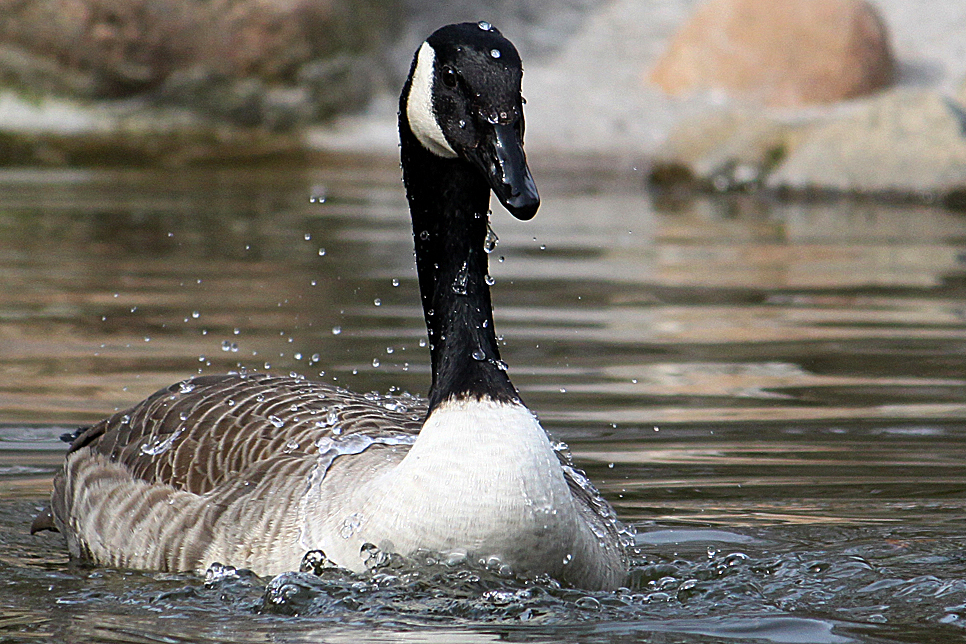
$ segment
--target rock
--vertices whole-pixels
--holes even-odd
[[[672,96],[701,91],[720,91],[731,97],[778,106],[829,103],[868,94],[889,85],[893,80],[895,67],[885,26],[872,6],[863,0],[711,0],[698,9],[676,35],[650,75],[650,80]]]
[[[83,81],[75,80],[66,86],[99,97],[126,96],[156,85],[172,70],[189,58],[199,34],[204,32],[205,22],[200,18],[203,4],[181,0],[40,0],[32,1],[0,0],[0,44],[22,51],[24,55],[46,59],[46,65],[33,62],[32,68],[45,67],[58,72],[43,75],[41,90],[49,89],[52,76],[82,76]],[[30,85],[35,81],[28,71],[13,65],[0,69],[0,76],[16,76],[20,83]],[[53,88],[65,90],[64,84],[54,81]]]
[[[954,209],[966,209],[966,106],[933,90],[897,89],[845,107],[791,120],[767,113],[733,111],[685,119],[657,151],[650,170],[651,182],[661,188],[677,190],[681,188],[719,191],[765,189],[786,195],[845,194],[940,203]]]
[[[938,198],[951,205],[966,188],[966,107],[934,91],[924,90],[894,90],[877,98],[861,103],[851,112],[814,126],[767,179],[768,187],[795,191],[822,190],[855,193]]]
[[[720,191],[757,187],[797,143],[802,134],[803,126],[784,123],[761,114],[750,112],[717,112],[684,119],[655,153],[649,173],[650,182],[658,187],[675,188],[682,186]]]
[[[377,80],[372,71],[379,68],[372,56],[341,54],[324,60],[314,60],[300,67],[298,74],[299,85],[303,87],[311,94],[316,118],[323,119],[345,110],[347,105],[365,106],[377,88]]]
[[[161,107],[188,107],[207,117],[223,118],[237,125],[286,130],[308,121],[365,107],[382,73],[374,55],[401,27],[394,21],[397,1],[357,0],[0,0],[0,83],[36,96],[55,95],[82,99],[153,98]]]

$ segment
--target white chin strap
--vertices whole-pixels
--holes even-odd
[[[407,102],[407,118],[411,129],[417,139],[426,149],[440,157],[455,158],[457,154],[448,143],[438,122],[433,107],[433,88],[435,52],[428,42],[424,42],[418,52],[416,65],[413,74]]]

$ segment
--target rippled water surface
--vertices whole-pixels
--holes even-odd
[[[42,506],[66,446],[57,437],[188,375],[245,368],[311,376],[360,390],[425,392],[429,377],[405,202],[394,162],[336,163],[311,170],[154,173],[4,171],[0,181],[0,641],[243,642],[476,641],[687,642],[942,642],[966,639],[966,217],[938,209],[847,203],[783,205],[752,199],[671,201],[650,198],[636,178],[542,169],[535,161],[544,207],[533,222],[517,222],[498,210],[492,220],[501,242],[491,256],[497,326],[514,381],[556,439],[564,440],[625,521],[637,525],[639,550],[629,588],[615,593],[587,593],[502,578],[497,571],[393,560],[365,575],[293,573],[269,581],[242,573],[219,578],[95,569],[69,563],[59,534],[27,535],[29,522]]]

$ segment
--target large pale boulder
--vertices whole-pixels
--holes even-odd
[[[650,74],[650,80],[672,95],[703,91],[718,91],[735,98],[760,102],[774,106],[791,106],[832,102],[868,94],[891,83],[895,68],[886,28],[872,5],[864,0],[711,0],[699,8],[676,35]]]
[[[966,104],[931,89],[893,89],[880,95],[810,117],[782,119],[776,115],[745,110],[706,114],[682,121],[655,154],[649,176],[653,184],[669,189],[694,188],[717,191],[766,189],[790,195],[847,194],[941,203],[951,208],[966,209]]]
[[[723,191],[758,187],[772,170],[782,161],[788,150],[797,144],[807,125],[784,123],[766,115],[749,111],[726,111],[700,114],[683,120],[655,152],[650,164],[649,181],[657,187],[672,188],[685,187]]]
[[[856,106],[851,113],[815,125],[766,180],[770,187],[798,191],[815,189],[868,194],[907,195],[940,199],[957,206],[966,187],[966,108],[950,98],[930,90],[895,90]]]

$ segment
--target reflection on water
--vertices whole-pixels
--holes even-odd
[[[966,493],[966,218],[937,209],[845,203],[783,205],[747,198],[654,203],[634,181],[548,171],[537,173],[545,206],[533,222],[518,222],[498,210],[492,220],[500,241],[491,257],[497,330],[505,337],[504,356],[523,395],[640,535],[633,582],[627,591],[589,595],[551,587],[527,587],[487,572],[392,568],[358,578],[276,580],[276,589],[248,576],[208,586],[198,577],[89,569],[69,564],[59,535],[27,536],[24,528],[43,501],[65,446],[56,437],[193,373],[245,368],[297,372],[360,390],[425,392],[429,373],[406,208],[394,163],[353,163],[305,171],[105,172],[7,172],[0,176],[0,490],[0,638],[33,641],[374,641],[759,641],[780,642],[939,641],[962,637],[966,616],[966,560],[962,527]]]

